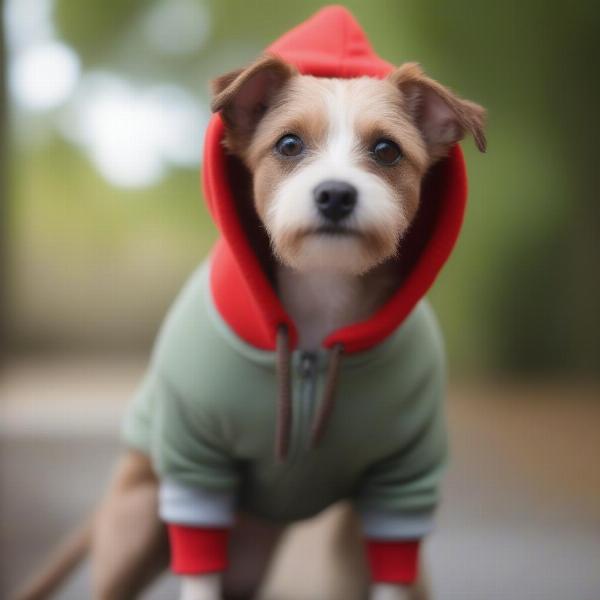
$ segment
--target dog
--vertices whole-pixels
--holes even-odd
[[[133,598],[166,567],[169,555],[168,527],[176,571],[181,575],[181,600],[254,597],[287,524],[348,498],[360,498],[340,521],[340,528],[354,532],[358,513],[365,525],[372,579],[368,593],[370,600],[399,600],[416,596],[414,565],[419,539],[428,532],[445,455],[445,439],[439,415],[444,366],[436,326],[421,298],[449,254],[460,225],[460,204],[464,199],[457,142],[470,133],[481,151],[485,151],[484,110],[428,77],[415,62],[392,68],[373,55],[370,47],[344,49],[359,72],[336,76],[326,73],[327,57],[313,57],[315,31],[333,23],[363,41],[362,32],[346,10],[331,6],[250,65],[217,78],[212,84],[215,119],[206,139],[218,159],[205,174],[207,197],[226,242],[188,285],[164,329],[152,361],[166,378],[148,376],[143,385],[134,422],[150,396],[165,395],[151,443],[140,438],[133,425],[125,431],[128,446],[97,513],[19,598],[43,598],[86,551],[91,550],[95,599],[122,600]],[[203,405],[198,416],[178,373],[200,370],[187,378],[203,386],[210,377],[227,379],[227,370],[220,365],[237,351],[230,378],[245,377],[244,384],[210,384],[210,393],[223,405],[232,394],[245,398],[240,417],[227,422]],[[182,327],[180,315],[192,312],[205,290],[222,335],[236,338],[222,351],[213,331],[195,322]],[[266,398],[277,381],[278,402],[248,408],[244,388],[252,389],[251,398]],[[426,203],[437,193],[449,202],[434,219]],[[320,70],[296,58],[299,38]],[[243,367],[239,356],[250,352],[262,366]],[[203,470],[209,489],[195,483],[193,469]],[[196,571],[189,553],[208,553]],[[219,206],[214,204],[231,189],[243,190]],[[397,429],[385,429],[399,411],[404,415]],[[367,480],[366,506],[361,505],[362,474]],[[231,440],[233,459],[223,450],[224,438]],[[273,432],[276,455],[266,459]],[[222,196],[214,192],[224,178],[228,185]],[[364,378],[372,393],[360,400]],[[311,404],[317,388],[322,392],[322,403]],[[160,363],[175,352],[182,354],[165,366]],[[359,544],[358,534],[351,533],[345,543]],[[229,566],[213,557],[226,552]],[[407,499],[398,509],[395,494]],[[394,392],[405,380],[409,390]],[[196,430],[204,441],[196,447]],[[367,58],[375,71],[363,67]]]

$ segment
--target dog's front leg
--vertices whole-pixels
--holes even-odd
[[[382,583],[378,583],[371,586],[369,596],[369,600],[413,600],[414,597],[412,592],[412,588],[402,585]]]
[[[220,600],[222,596],[221,591],[221,574],[217,573],[208,574],[193,576],[184,576],[181,580],[181,591],[180,600]]]

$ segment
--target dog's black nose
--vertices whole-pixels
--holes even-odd
[[[323,182],[316,187],[314,191],[314,195],[315,201],[320,213],[328,220],[334,222],[340,221],[349,215],[353,210],[357,201],[357,191],[355,187],[343,181],[329,180]]]

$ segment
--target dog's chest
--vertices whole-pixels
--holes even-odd
[[[382,305],[392,292],[396,282],[385,268],[379,269],[368,275],[361,277],[325,272],[302,273],[285,266],[279,266],[277,273],[277,286],[281,301],[297,327],[299,339],[299,349],[313,351],[320,347],[323,340],[333,331],[364,320],[370,316]]]

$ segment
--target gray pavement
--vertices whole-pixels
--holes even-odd
[[[470,385],[452,385],[448,409],[454,451],[436,531],[424,548],[429,576],[435,600],[600,600],[600,391],[594,387],[546,385]],[[21,361],[0,372],[0,599],[30,571],[62,534],[69,530],[98,500],[119,450],[117,436],[119,417],[144,368],[139,360],[123,359],[110,362],[91,360]],[[288,600],[348,600],[352,593],[345,591],[324,540],[328,515],[296,529],[285,543],[268,584],[264,597]],[[63,600],[89,599],[89,573],[85,565],[57,597]],[[167,575],[144,596],[148,600],[176,598],[176,583]]]

